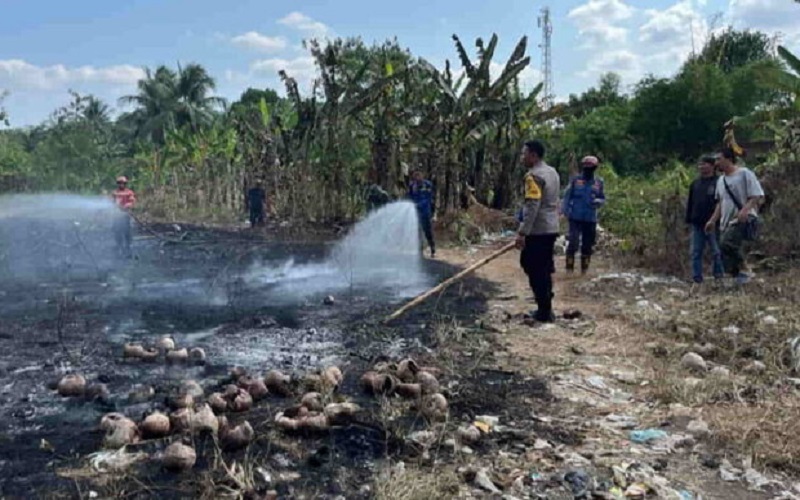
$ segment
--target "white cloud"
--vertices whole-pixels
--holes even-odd
[[[140,79],[144,77],[144,69],[130,65],[119,65],[103,67],[83,66],[71,68],[61,64],[46,66],[38,66],[19,59],[9,59],[0,61],[0,84],[12,89],[19,88],[52,89],[69,84],[82,83],[96,83],[120,86],[129,86],[134,84]]]
[[[322,38],[330,35],[331,31],[329,27],[323,23],[315,20],[303,13],[295,11],[280,19],[278,23],[300,31],[305,32],[313,36]]]
[[[644,57],[643,69],[647,71],[662,74],[673,72],[690,56],[692,52],[701,50],[709,32],[709,25],[692,0],[680,0],[675,4],[663,10],[650,9],[644,12],[648,19],[639,29],[639,47]]]
[[[586,70],[581,72],[581,76],[588,77],[595,77],[608,72],[613,72],[619,75],[625,80],[629,81],[634,80],[641,75],[641,59],[639,55],[627,49],[619,49],[621,50],[608,51],[591,58],[588,62]]]
[[[568,14],[568,18],[578,22],[580,30],[580,24],[589,24],[594,25],[625,20],[631,18],[635,9],[621,0],[590,0],[585,4],[581,5],[571,10]]]
[[[264,35],[254,31],[251,31],[231,38],[231,42],[236,45],[263,52],[269,52],[280,51],[288,46],[287,40],[281,37],[272,37]]]
[[[649,19],[639,29],[640,34],[639,41],[643,43],[658,46],[675,45],[675,44],[692,47],[692,35],[704,37],[708,29],[707,23],[701,14],[694,7],[690,0],[683,0],[664,10],[650,9],[644,12]],[[701,42],[703,40],[695,40]]]
[[[770,34],[780,34],[783,42],[790,46],[800,47],[800,5],[792,0],[730,0],[729,11],[731,20],[737,28],[749,28],[763,31]]]
[[[622,0],[589,0],[588,2],[573,9],[568,13],[568,18],[574,23],[580,37],[583,41],[580,48],[589,49],[595,49],[608,48],[625,43],[627,39],[628,30],[624,27],[614,24],[630,19],[637,11]]]
[[[280,70],[284,70],[288,75],[296,80],[301,89],[308,89],[317,75],[317,70],[314,58],[310,56],[302,56],[292,59],[273,58],[255,61],[250,66],[251,72],[265,74],[271,77],[277,77]]]

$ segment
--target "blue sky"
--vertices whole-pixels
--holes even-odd
[[[47,118],[55,108],[68,102],[68,89],[99,96],[118,109],[117,98],[132,92],[144,66],[197,62],[207,67],[218,83],[218,95],[235,100],[247,86],[281,88],[276,72],[284,67],[307,87],[314,76],[313,64],[301,46],[302,39],[314,36],[361,36],[367,43],[397,36],[402,46],[440,66],[446,58],[457,60],[450,36],[455,32],[471,48],[476,37],[489,38],[494,31],[501,39],[496,61],[502,62],[520,37],[528,34],[532,65],[523,75],[522,84],[530,88],[540,80],[539,30],[536,25],[538,10],[549,4],[554,24],[553,55],[555,94],[559,99],[592,86],[603,71],[617,71],[629,85],[645,74],[669,75],[712,31],[730,25],[760,29],[779,36],[783,43],[800,50],[800,8],[790,0],[563,0],[540,1],[494,0],[405,0],[398,2],[355,0],[322,1],[188,0],[81,0],[73,2],[58,0],[0,0],[0,90],[10,92],[3,103],[15,127],[36,124]]]

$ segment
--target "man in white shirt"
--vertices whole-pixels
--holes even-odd
[[[726,148],[721,151],[717,164],[723,174],[718,181],[716,192],[717,204],[713,215],[706,225],[706,232],[714,231],[716,224],[720,221],[721,235],[721,247],[723,262],[726,272],[732,275],[740,285],[749,281],[750,277],[745,271],[745,258],[743,247],[746,240],[746,227],[750,219],[759,217],[757,210],[765,196],[762,186],[753,172],[745,167],[739,167],[736,162],[736,153],[730,148]]]

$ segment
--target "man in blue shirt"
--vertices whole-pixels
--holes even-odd
[[[595,175],[600,160],[594,156],[585,156],[581,162],[582,173],[572,178],[564,195],[562,206],[562,214],[569,220],[569,231],[566,261],[566,269],[568,273],[574,272],[575,255],[580,245],[581,255],[581,272],[586,273],[589,268],[594,245],[596,241],[597,211],[605,202],[604,185],[603,180]]]
[[[435,195],[433,185],[430,181],[425,179],[421,170],[417,169],[412,172],[412,179],[410,184],[408,193],[409,197],[416,205],[420,226],[424,234],[430,248],[432,258],[435,257],[435,245],[432,228],[432,218],[435,211]]]

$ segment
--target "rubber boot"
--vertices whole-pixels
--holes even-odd
[[[581,259],[581,274],[586,274],[589,268],[591,260],[591,256],[583,256],[582,254]]]
[[[575,262],[575,257],[573,254],[572,256],[568,255],[566,258],[566,273],[570,273],[574,272]]]

